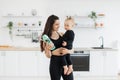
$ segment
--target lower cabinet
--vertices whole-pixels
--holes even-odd
[[[94,76],[102,76],[104,71],[103,72],[104,65],[103,64],[104,60],[103,53],[105,52],[99,51],[101,52],[95,51],[91,51],[90,54],[90,70],[91,74],[89,75]]]
[[[18,67],[19,65],[18,72],[19,76],[48,76],[49,74],[49,59],[45,57],[47,56],[44,55],[44,53],[42,53],[39,51],[22,51],[18,53]]]
[[[5,73],[5,68],[4,70],[5,65],[4,62],[6,61],[4,60],[5,52],[4,51],[0,51],[0,76],[3,76]]]
[[[117,76],[118,74],[118,61],[119,57],[118,59],[119,56],[117,55],[119,54],[114,51],[110,52],[112,51],[107,51],[106,55],[105,53],[104,56],[104,61],[105,59],[104,64],[104,75],[107,76]]]
[[[91,62],[90,60],[91,64],[91,70],[94,74],[94,75],[106,80],[106,79],[109,80],[117,80],[118,76],[118,52],[116,51],[91,51],[90,56],[91,54],[91,60],[90,58]]]
[[[47,58],[46,57],[44,54],[39,51],[1,51],[0,54],[0,76],[7,77],[11,76],[16,77],[14,76],[21,77],[19,76],[24,77],[29,77],[31,76],[36,77],[34,76],[38,77],[42,76],[43,77],[48,77],[49,75],[49,59]]]
[[[36,51],[35,54],[36,54],[37,62],[37,70],[38,76],[42,76],[45,77],[47,76],[48,78],[49,74],[49,67],[50,59],[46,57],[44,53],[39,52],[41,51]]]
[[[37,62],[37,57],[34,51],[20,51],[22,52],[18,53],[18,61],[19,65],[18,63],[19,69],[18,68],[19,76],[37,76],[37,71],[38,73],[37,68],[38,70],[37,64],[38,60]]]
[[[44,54],[39,51],[0,51],[0,80],[15,80],[19,79],[24,80],[48,80],[50,79],[49,72],[49,60]],[[118,55],[117,51],[90,51],[90,71],[88,72],[80,72],[74,74],[74,80],[117,80],[118,63],[117,60]]]
[[[5,53],[4,58],[4,63],[3,61],[4,69],[4,76],[18,76],[18,67],[19,69],[18,62],[18,55],[17,53],[16,55],[17,51],[12,52],[14,51],[5,51],[4,55]]]

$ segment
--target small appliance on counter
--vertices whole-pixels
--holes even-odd
[[[32,32],[32,42],[36,42],[35,43],[39,42],[38,33],[39,32]]]

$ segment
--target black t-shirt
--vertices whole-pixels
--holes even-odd
[[[67,46],[66,44],[65,48],[70,49],[72,49],[73,45],[73,43],[75,35],[73,31],[74,30],[67,30],[63,36],[63,41],[66,41],[67,42]]]

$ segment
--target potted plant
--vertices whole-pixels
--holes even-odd
[[[13,22],[11,21],[9,21],[7,26],[9,30],[9,34],[12,41],[12,34]]]
[[[96,21],[97,17],[96,12],[92,11],[90,12],[92,13],[87,16],[92,19],[93,19],[94,23],[95,28],[97,25]]]

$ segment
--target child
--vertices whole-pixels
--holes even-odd
[[[67,17],[67,18],[64,23],[64,27],[66,31],[64,35],[63,36],[63,41],[62,46],[65,48],[70,49],[68,50],[72,49],[74,38],[75,35],[72,29],[74,25],[74,21],[72,17]],[[62,63],[64,70],[64,74],[67,74],[68,75],[73,71],[71,57],[70,59],[70,54],[67,54],[63,56],[62,59]]]

